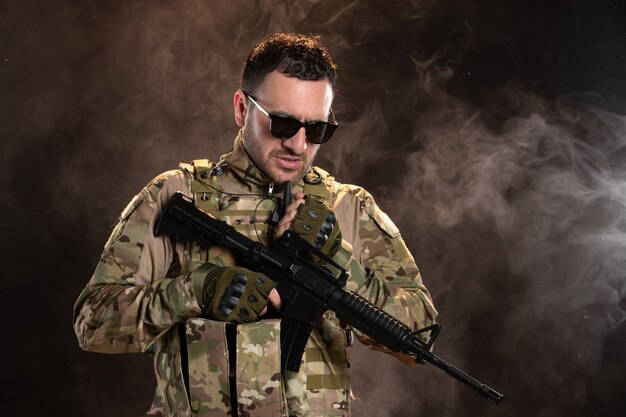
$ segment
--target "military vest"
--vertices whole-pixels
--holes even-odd
[[[236,403],[238,416],[349,416],[351,397],[346,346],[351,345],[351,332],[343,328],[332,312],[327,312],[320,328],[313,331],[307,343],[300,372],[280,371],[280,319],[270,319],[236,326],[199,317],[186,320],[182,343],[186,348],[187,358],[183,367],[193,416],[207,417],[232,415],[231,406]],[[271,218],[277,206],[277,199],[256,195],[226,193],[221,185],[224,167],[204,159],[181,165],[189,179],[194,201],[199,208],[228,223],[244,235],[267,244]],[[185,255],[191,271],[206,261],[225,266],[241,264],[240,255],[222,247],[201,248],[196,245],[189,245]],[[330,202],[333,178],[320,168],[314,168],[294,189]]]

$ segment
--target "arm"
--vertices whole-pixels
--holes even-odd
[[[173,247],[170,239],[152,236],[153,225],[170,196],[178,189],[186,189],[183,173],[171,171],[156,178],[134,198],[122,213],[110,236],[100,260],[90,281],[80,295],[74,307],[74,328],[82,349],[108,353],[145,351],[155,339],[185,318],[200,315],[201,309],[195,294],[193,273],[181,273],[182,248]]]
[[[351,273],[351,277],[346,288],[357,293],[396,318],[414,330],[422,329],[434,323],[437,313],[428,290],[423,283],[418,269],[397,228],[385,213],[379,208],[370,194],[362,188],[345,185],[340,188],[335,205],[344,237],[353,247],[353,256],[349,261],[347,268]],[[406,355],[390,351],[361,333],[357,331],[356,335],[363,343],[372,348],[392,354],[407,364],[414,365],[414,359]]]

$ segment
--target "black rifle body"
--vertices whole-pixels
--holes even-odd
[[[503,395],[460,370],[448,364],[430,351],[440,326],[434,325],[414,332],[406,325],[360,296],[343,288],[347,275],[346,271],[341,269],[338,275],[309,261],[301,252],[306,251],[307,243],[296,234],[289,231],[270,245],[266,246],[243,235],[225,222],[215,218],[195,206],[190,198],[179,192],[170,199],[154,231],[155,236],[174,235],[181,241],[193,241],[202,246],[220,245],[242,253],[247,267],[268,276],[275,281],[283,304],[281,308],[281,361],[284,369],[298,371],[306,342],[313,327],[319,324],[325,311],[332,310],[340,320],[365,334],[378,343],[393,351],[411,355],[419,363],[429,362],[476,391],[493,403],[498,404],[502,401]],[[430,333],[430,341],[424,342],[417,336],[426,332]]]

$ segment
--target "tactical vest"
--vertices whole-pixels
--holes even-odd
[[[231,413],[231,399],[235,397],[239,416],[349,416],[351,396],[346,346],[351,345],[351,333],[343,329],[332,312],[327,312],[320,328],[313,331],[307,343],[300,372],[280,371],[280,319],[272,319],[235,326],[231,324],[200,318],[186,320],[184,342],[187,346],[186,381],[193,415],[205,417],[222,416]],[[268,221],[277,205],[276,201],[258,196],[232,195],[226,194],[220,184],[224,168],[205,159],[181,165],[188,177],[195,204],[203,210],[233,226],[238,231],[253,239],[267,243]],[[207,261],[220,265],[242,264],[239,255],[223,247],[200,248],[196,245],[189,245],[186,256],[190,271]],[[320,168],[311,170],[300,184],[293,190],[313,195],[324,201],[330,201],[333,178]]]

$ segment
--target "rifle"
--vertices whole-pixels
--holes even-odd
[[[498,405],[503,399],[503,395],[446,362],[430,351],[441,327],[436,324],[415,331],[359,295],[344,289],[348,273],[336,263],[332,266],[339,271],[334,274],[327,268],[311,262],[303,254],[310,250],[307,242],[295,233],[287,231],[278,239],[266,246],[243,235],[225,222],[215,218],[195,206],[192,199],[178,191],[169,201],[154,230],[154,236],[174,235],[181,241],[193,241],[205,248],[215,244],[241,252],[244,256],[244,263],[251,269],[266,275],[275,281],[283,304],[279,312],[281,316],[281,367],[298,372],[307,340],[314,326],[320,324],[324,311],[332,309],[340,320],[357,329],[378,343],[394,351],[411,355],[418,364],[429,362],[454,378],[468,386],[493,403]],[[430,331],[428,341],[424,342],[418,336]]]

